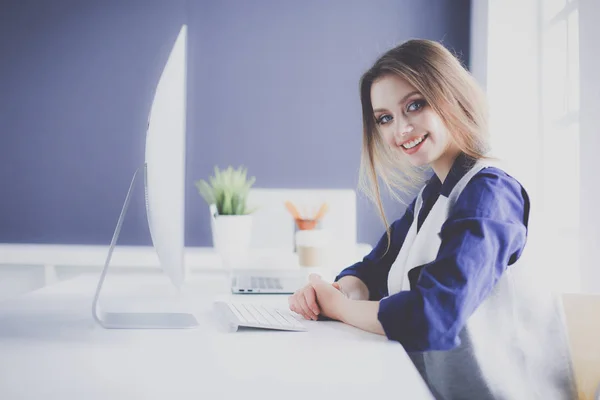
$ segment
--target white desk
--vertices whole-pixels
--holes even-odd
[[[32,244],[0,244],[0,268],[7,267],[12,269],[19,266],[28,268],[35,267],[41,268],[42,277],[35,277],[36,282],[41,280],[41,285],[51,284],[60,280],[60,276],[65,275],[69,276],[83,272],[100,271],[104,265],[108,252],[108,246],[92,245],[54,245]],[[160,265],[155,249],[150,246],[116,246],[111,261],[111,269],[157,270]],[[298,256],[288,249],[272,248],[253,248],[249,256],[249,263],[259,268],[298,269]],[[184,264],[189,271],[218,272],[223,270],[222,262],[217,252],[211,247],[185,247],[184,252]],[[331,266],[339,271],[345,267],[359,261],[372,250],[372,246],[362,243],[357,243],[351,251],[340,251],[333,257]]]
[[[201,324],[200,328],[188,330],[106,330],[95,324],[91,316],[91,306],[97,275],[91,274],[46,287],[0,304],[0,399],[241,399],[381,399],[388,398],[431,399],[429,392],[401,345],[378,335],[368,333],[337,322],[306,321],[309,332],[290,332],[255,330],[227,332],[214,313],[211,303],[216,299],[230,297],[224,274],[204,273],[190,276],[187,288],[191,294],[190,303]],[[168,308],[178,303],[169,300],[165,276],[136,273],[109,276],[101,301],[107,310],[125,303]],[[287,296],[247,295],[240,299],[287,306]],[[163,300],[160,306],[157,302],[161,295]]]

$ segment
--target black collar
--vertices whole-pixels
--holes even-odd
[[[437,192],[447,198],[451,192],[461,178],[473,167],[475,160],[464,153],[461,152],[455,160],[443,184],[441,182],[435,173],[432,176],[427,185],[429,187],[425,190],[429,192]]]

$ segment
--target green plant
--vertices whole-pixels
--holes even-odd
[[[214,168],[215,174],[209,178],[210,184],[203,180],[196,181],[195,184],[200,194],[208,204],[216,204],[219,215],[242,215],[249,214],[254,211],[247,208],[247,198],[249,190],[255,181],[255,177],[247,178],[247,170],[241,166],[237,169],[233,169],[230,165],[226,170],[220,170],[216,165]]]

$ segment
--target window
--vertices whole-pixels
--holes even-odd
[[[540,109],[540,118],[542,149],[541,207],[543,211],[546,236],[544,241],[548,250],[544,261],[556,272],[554,278],[561,290],[579,290],[579,245],[578,241],[580,224],[578,213],[580,188],[579,139],[579,13],[577,0],[540,0],[540,61],[539,65]]]

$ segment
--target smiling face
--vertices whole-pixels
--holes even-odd
[[[426,165],[432,168],[443,183],[456,158],[461,152],[475,160],[485,158],[489,148],[487,101],[484,92],[459,59],[440,43],[424,39],[411,39],[387,51],[360,77],[360,95],[362,118],[362,146],[359,185],[369,198],[373,200],[385,225],[388,226],[381,197],[381,188],[387,188],[400,201],[404,201],[397,194],[412,195],[427,179],[421,167]],[[388,229],[388,245],[392,239]]]
[[[429,105],[422,94],[400,77],[393,75],[386,75],[374,81],[371,87],[371,101],[377,126],[384,142],[394,151],[400,152],[413,165],[417,167],[431,165],[437,174],[436,165],[444,161],[454,148],[452,139],[448,130],[439,116]]]

